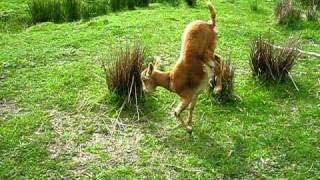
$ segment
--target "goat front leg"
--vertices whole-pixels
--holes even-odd
[[[216,86],[214,88],[214,94],[220,94],[220,93],[222,90],[222,78],[220,74],[215,76],[215,81],[214,79]]]
[[[180,115],[181,115],[181,114],[187,107],[190,104],[191,100],[192,99],[186,98],[181,98],[181,101],[175,110],[174,114],[177,119],[178,120],[179,120],[184,128],[190,133],[190,130],[188,130],[188,124],[186,124],[183,120]],[[191,130],[192,132],[192,129]]]
[[[192,100],[190,104],[189,105],[189,112],[188,117],[187,126],[186,128],[189,133],[192,133],[192,125],[193,113],[197,100],[197,96],[195,96]]]

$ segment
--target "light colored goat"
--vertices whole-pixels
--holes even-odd
[[[144,91],[151,92],[155,90],[157,86],[163,87],[180,96],[181,101],[175,110],[174,115],[180,121],[187,132],[192,133],[192,118],[193,112],[199,93],[208,86],[208,82],[214,71],[216,78],[217,76],[216,83],[215,92],[218,93],[221,91],[221,65],[219,56],[215,55],[215,51],[217,39],[216,22],[216,12],[211,2],[208,0],[207,2],[211,17],[211,22],[206,22],[198,20],[190,23],[186,28],[183,35],[180,57],[172,70],[168,72],[161,72],[159,69],[160,63],[159,58],[154,65],[150,64],[141,74],[141,78]],[[181,118],[181,113],[189,106],[189,111],[188,118],[186,122]]]

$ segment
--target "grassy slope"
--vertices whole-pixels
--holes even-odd
[[[270,32],[276,40],[284,40],[293,35],[303,38],[302,46],[305,50],[320,51],[320,33],[318,25],[305,23],[301,29],[293,31],[276,25],[272,13],[273,2],[263,2],[259,12],[251,13],[247,1],[238,1],[234,4],[219,0],[214,3],[219,12],[219,26],[220,36],[218,48],[219,53],[225,56],[231,56],[237,66],[236,93],[243,100],[230,104],[220,104],[211,100],[206,92],[201,95],[195,112],[194,133],[190,138],[183,129],[171,130],[178,123],[170,115],[172,100],[178,100],[176,96],[161,89],[148,98],[140,121],[128,120],[130,113],[124,116],[121,123],[117,123],[114,119],[116,115],[112,97],[106,91],[102,73],[95,57],[108,53],[113,45],[118,41],[139,39],[149,46],[151,55],[163,56],[165,68],[172,66],[179,53],[181,34],[186,24],[195,19],[208,19],[208,12],[203,6],[195,9],[166,7],[155,5],[147,9],[108,15],[85,22],[62,24],[45,23],[31,27],[19,33],[0,34],[0,111],[0,177],[57,177],[66,176],[129,177],[137,177],[150,176],[155,178],[176,177],[183,178],[202,177],[320,177],[320,143],[318,138],[320,134],[319,61],[308,57],[300,59],[292,74],[301,91],[297,92],[291,82],[277,85],[261,85],[252,78],[247,64],[250,40],[260,33]]]

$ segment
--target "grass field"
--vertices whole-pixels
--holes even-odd
[[[104,76],[97,59],[109,53],[118,42],[141,40],[148,48],[151,56],[162,56],[164,69],[169,69],[175,62],[179,54],[182,31],[188,23],[195,19],[208,20],[208,9],[202,4],[192,9],[182,6],[176,8],[153,3],[149,8],[115,13],[95,18],[87,22],[79,22],[58,24],[44,23],[32,26],[19,24],[17,20],[5,21],[0,18],[0,61],[0,179],[49,178],[74,178],[79,177],[116,179],[120,178],[131,179],[196,179],[239,178],[244,179],[259,178],[288,178],[293,179],[320,178],[320,60],[302,55],[291,73],[300,91],[297,91],[291,81],[272,84],[264,84],[252,77],[248,63],[251,40],[260,34],[268,33],[279,42],[286,40],[291,36],[299,37],[301,41],[301,48],[308,51],[320,52],[320,24],[315,22],[304,22],[295,29],[291,29],[277,25],[273,13],[274,1],[260,1],[258,12],[251,11],[249,1],[243,0],[232,1],[215,0],[214,4],[218,12],[218,24],[219,30],[218,53],[226,57],[231,57],[236,68],[235,93],[240,99],[232,103],[222,104],[212,99],[207,91],[202,93],[195,110],[194,132],[191,137],[182,128],[173,129],[178,123],[171,115],[172,107],[178,103],[178,97],[160,88],[151,95],[147,96],[140,119],[132,111],[125,111],[119,120],[116,120],[118,107],[105,85]],[[27,18],[25,1],[6,0],[0,2],[0,13],[9,14],[10,18]]]

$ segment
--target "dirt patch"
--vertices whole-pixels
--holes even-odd
[[[61,156],[65,156],[73,154],[76,150],[77,145],[75,141],[76,134],[76,130],[71,128],[71,127],[75,120],[81,121],[81,118],[77,116],[72,116],[68,114],[63,113],[56,110],[52,110],[48,112],[52,128],[57,135],[49,145],[49,150],[51,159],[52,158],[57,158]]]
[[[279,166],[277,162],[278,162],[278,158],[276,157],[261,157],[252,163],[250,170],[250,177],[254,179],[258,178],[262,178],[257,174],[261,174],[261,171],[267,171],[271,172],[277,170],[275,169],[279,169]]]
[[[88,142],[87,146],[93,146],[97,144],[101,144],[101,152],[104,153],[108,154],[108,155],[110,159],[106,162],[110,165],[122,165],[133,164],[137,162],[138,160],[138,156],[137,154],[139,142],[141,138],[141,134],[131,135],[105,136],[107,135],[99,134],[94,134],[92,139]]]
[[[68,113],[55,110],[50,110],[48,113],[52,127],[56,135],[56,137],[49,143],[48,148],[50,153],[50,157],[54,159],[68,159],[75,166],[70,170],[73,176],[80,177],[80,176],[90,174],[89,168],[93,165],[100,167],[113,167],[123,165],[134,164],[138,162],[138,157],[139,143],[143,135],[136,130],[132,129],[138,129],[115,120],[106,117],[102,115],[97,115],[93,116],[76,113]]]
[[[18,106],[16,102],[12,101],[0,100],[0,119],[6,120],[11,114],[11,116],[15,116],[19,114],[24,110]]]

